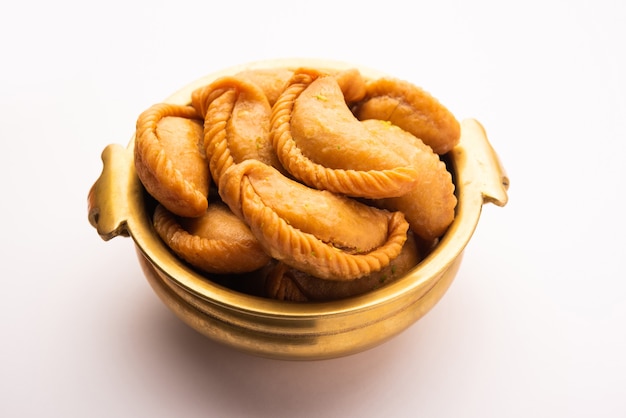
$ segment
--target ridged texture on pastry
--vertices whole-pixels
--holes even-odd
[[[192,105],[204,118],[204,145],[212,177],[217,184],[223,172],[233,164],[249,159],[256,159],[276,167],[281,167],[269,138],[269,133],[271,109],[265,94],[257,85],[235,77],[222,77],[209,85],[192,92]]]
[[[379,132],[379,137],[385,142],[387,147],[405,155],[419,171],[418,180],[413,188],[403,196],[377,200],[375,204],[390,210],[397,210],[403,212],[413,231],[422,238],[426,240],[432,240],[442,235],[447,229],[454,219],[457,200],[454,193],[455,187],[451,175],[438,155],[418,138],[394,125],[380,120],[370,120],[362,122],[368,125],[370,130]],[[394,134],[387,134],[392,130]]]
[[[303,72],[295,73],[287,88],[273,107],[271,123],[271,139],[280,161],[293,176],[312,187],[356,197],[375,198],[389,197],[402,195],[412,188],[416,180],[417,172],[405,159],[383,148],[352,114],[345,103],[342,91],[333,77],[320,77],[314,72]],[[328,88],[322,91],[307,92],[306,103],[297,108],[299,97],[307,91],[309,86],[319,78]],[[296,112],[304,118],[306,126],[296,126],[295,116]]]
[[[321,278],[332,280],[351,280],[382,269],[398,256],[407,237],[408,225],[402,213],[383,211],[329,192],[312,189],[285,177],[275,169],[258,161],[248,160],[229,168],[222,177],[218,188],[220,195],[233,212],[246,222],[269,255],[293,267]]]
[[[206,272],[219,274],[226,273],[241,273],[254,271],[262,267],[270,261],[257,240],[246,225],[238,218],[223,204],[219,202],[213,202],[202,217],[181,219],[176,217],[161,205],[156,206],[153,222],[156,231],[166,244],[180,257],[192,265]]]
[[[401,80],[389,78],[380,78],[370,82],[367,87],[367,96],[363,102],[356,107],[355,114],[360,120],[371,119],[387,120],[418,137],[438,154],[442,155],[451,150],[458,142],[460,138],[460,125],[452,113],[435,98],[427,92],[411,83]]]
[[[207,198],[210,180],[207,165],[201,145],[202,139],[202,123],[193,107],[161,103],[152,106],[141,114],[137,121],[134,155],[137,174],[148,192],[172,212],[181,216],[200,216],[205,212],[208,204]]]
[[[403,276],[411,269],[417,265],[422,258],[413,234],[409,233],[407,240],[399,256],[392,261],[388,266],[379,271],[351,281],[337,281],[325,280],[297,270],[282,263],[278,263],[269,271],[265,280],[265,288],[268,297],[275,299],[299,302],[304,301],[325,301],[341,299],[359,295],[374,290],[392,282]]]

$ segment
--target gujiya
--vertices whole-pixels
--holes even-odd
[[[394,280],[413,268],[435,244],[453,221],[456,204],[454,182],[441,157],[459,142],[461,128],[452,113],[431,95],[413,84],[391,78],[367,79],[357,70],[328,70],[320,68],[276,68],[245,71],[220,78],[193,91],[188,105],[157,103],[144,111],[137,119],[134,153],[136,171],[148,194],[156,201],[152,224],[166,245],[179,257],[210,280],[215,275],[241,276],[241,280],[257,280],[262,296],[291,301],[333,300],[365,293]]]

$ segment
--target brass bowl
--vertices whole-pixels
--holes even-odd
[[[337,301],[320,303],[296,303],[277,301],[249,295],[220,285],[195,272],[169,250],[153,229],[147,194],[135,172],[133,156],[134,137],[126,147],[116,144],[108,145],[102,153],[103,171],[89,192],[88,205],[88,219],[103,239],[108,240],[116,236],[130,236],[134,241],[139,261],[148,281],[163,303],[184,322],[205,336],[239,350],[270,358],[310,360],[332,358],[351,354],[371,348],[400,333],[427,313],[442,297],[452,282],[461,264],[463,253],[478,223],[483,204],[490,202],[503,207],[507,202],[508,179],[482,127],[475,119],[463,120],[460,144],[447,155],[455,183],[458,202],[455,220],[434,250],[408,274],[387,286],[360,296]],[[164,101],[176,104],[189,104],[192,91],[220,77],[251,68],[260,68],[313,66],[333,69],[359,68],[366,77],[378,77],[381,73],[346,63],[312,60],[272,60],[238,66],[206,76],[188,85]]]

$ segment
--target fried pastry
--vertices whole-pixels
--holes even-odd
[[[271,140],[282,164],[293,176],[312,187],[356,197],[377,198],[400,196],[411,190],[417,179],[417,170],[401,155],[385,147],[377,137],[362,123],[356,119],[346,104],[343,94],[335,78],[310,71],[302,71],[294,75],[289,85],[273,107],[271,123]]]
[[[204,118],[204,144],[206,155],[209,160],[209,166],[213,180],[217,184],[223,172],[233,164],[249,159],[256,159],[278,168],[282,168],[269,139],[269,133],[271,109],[264,93],[257,85],[235,77],[223,77],[210,84],[197,90],[192,93],[192,105]]]
[[[332,74],[333,78],[336,80],[339,87],[342,92],[345,101],[348,105],[354,102],[357,102],[365,98],[367,91],[365,80],[360,72],[356,69],[349,69],[341,71]]]
[[[259,269],[270,261],[270,257],[264,252],[259,243],[245,223],[233,214],[226,205],[218,201],[211,203],[203,216],[192,218],[183,218],[175,216],[161,205],[156,206],[153,222],[155,229],[164,242],[180,257],[193,266],[205,272],[217,274],[250,272]]]
[[[265,280],[265,287],[267,296],[274,299],[299,302],[312,301],[330,301],[359,295],[374,290],[394,281],[402,276],[419,263],[421,257],[414,235],[409,232],[407,239],[399,256],[393,260],[388,266],[379,271],[351,281],[337,281],[325,280],[297,270],[282,263],[277,263],[269,272]]]
[[[138,176],[148,192],[169,210],[177,215],[191,217],[202,215],[206,211],[208,203],[207,199],[210,181],[208,169],[202,145],[203,131],[201,119],[192,107],[161,103],[152,106],[140,115],[137,122],[134,153],[135,165]]]
[[[282,262],[278,262],[267,272],[267,276],[263,278],[264,280],[263,287],[264,295],[271,299],[293,302],[309,302],[310,298],[306,294],[298,285],[292,276],[297,275],[301,275],[307,277],[314,277],[290,267]],[[350,283],[361,279],[345,282],[317,279],[325,282],[334,283]]]
[[[271,107],[274,104],[287,85],[294,72],[287,68],[276,68],[266,69],[251,69],[242,71],[234,75],[239,79],[252,83],[258,86],[262,90],[266,97]]]
[[[407,157],[413,165],[419,172],[418,180],[413,188],[403,196],[378,200],[374,204],[388,209],[402,211],[414,232],[426,241],[434,240],[443,234],[454,219],[457,200],[454,193],[455,187],[450,173],[438,155],[418,138],[413,135],[390,123],[378,120],[367,120],[363,122],[370,130],[378,133],[378,137],[385,142],[385,146]]]
[[[275,68],[273,69],[255,69],[245,70],[236,74],[235,77],[256,84],[265,94],[271,107],[274,105],[280,95],[288,85],[290,80],[295,71],[287,68]],[[367,90],[365,80],[358,69],[353,68],[344,70],[329,72],[337,81],[343,93],[347,103],[357,102],[365,98]]]
[[[454,147],[460,138],[460,126],[452,114],[429,94],[409,83],[391,78],[365,79],[357,69],[282,68],[252,69],[216,79],[192,92],[190,105],[156,104],[142,113],[137,121],[134,154],[136,171],[147,192],[157,200],[153,221],[155,230],[175,255],[231,289],[246,289],[275,299],[289,301],[325,301],[346,298],[374,290],[405,274],[431,250],[455,218],[456,199],[452,176],[440,156]],[[217,187],[210,189],[212,178]]]
[[[451,150],[458,142],[460,138],[460,125],[452,113],[435,98],[427,92],[411,83],[401,80],[390,78],[382,78],[371,81],[367,86],[367,94],[365,100],[357,106],[354,111],[359,120],[376,119],[389,121],[418,137],[438,154],[442,155]]]
[[[274,168],[256,160],[247,160],[229,168],[221,178],[218,189],[223,200],[237,216],[246,222],[265,250],[270,256],[295,268],[324,279],[335,280],[351,280],[382,269],[398,256],[407,237],[408,224],[400,212],[388,212],[327,191],[313,189],[286,177]]]

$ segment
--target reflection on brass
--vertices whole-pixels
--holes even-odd
[[[210,280],[176,256],[159,237],[152,225],[153,202],[139,181],[133,163],[134,137],[126,147],[115,145],[107,146],[102,155],[103,170],[88,194],[88,219],[103,239],[107,240],[117,236],[129,236],[133,239],[141,266],[148,281],[162,302],[186,324],[211,339],[236,349],[265,357],[299,360],[327,359],[356,353],[375,346],[400,333],[428,312],[443,296],[453,280],[460,266],[464,250],[477,226],[484,203],[506,206],[509,180],[480,123],[472,118],[461,121],[461,137],[459,143],[445,156],[455,183],[455,194],[458,201],[453,222],[434,248],[417,266],[395,281],[370,292],[336,301],[296,303],[273,300],[252,295],[234,289],[217,280]],[[192,91],[221,77],[252,69],[315,67],[336,70],[354,68],[351,64],[310,60],[274,60],[254,63],[228,69],[199,79],[168,98],[165,102],[178,105],[189,105]],[[357,67],[367,78],[381,75],[371,70]]]

